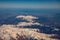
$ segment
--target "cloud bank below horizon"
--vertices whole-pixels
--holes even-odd
[[[42,26],[40,25],[44,26],[45,25],[38,23],[40,22],[33,21],[36,19],[38,19],[38,17],[27,15],[26,16],[24,15],[20,16],[22,15],[16,16],[17,19],[21,19],[29,21],[27,22],[20,22],[16,25],[11,24],[13,25],[8,24],[4,24],[0,26],[0,40],[32,40],[30,39],[35,40],[35,39],[40,40],[44,40],[42,39],[47,40],[55,40],[54,38],[49,38],[51,37],[58,36],[55,34],[48,34],[40,33],[40,30],[36,28],[32,29],[34,28],[24,28],[24,26],[30,26],[34,25],[38,25]],[[56,40],[59,40],[57,38]],[[11,21],[12,21],[12,20],[11,19]]]

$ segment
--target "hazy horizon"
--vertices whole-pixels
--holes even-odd
[[[42,0],[14,0],[16,1],[12,0],[5,0],[7,1],[3,0],[0,0],[0,8],[39,8],[37,9],[41,8],[45,9],[43,8],[50,9],[60,9],[60,1],[58,0],[59,1],[55,0],[48,0],[50,1],[44,0],[46,1]]]

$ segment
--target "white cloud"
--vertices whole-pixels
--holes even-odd
[[[28,16],[22,15],[18,15],[20,16],[16,16],[16,18],[23,19],[23,20],[27,20],[29,22],[19,22],[17,25],[17,27],[21,27],[28,26],[36,25],[43,26],[48,26],[50,25],[45,25],[41,23],[37,22],[35,22],[35,19],[38,19],[38,17],[27,15]]]
[[[29,21],[29,22],[33,22],[35,20],[33,19],[38,19],[38,17],[27,15],[28,16],[22,15],[20,15],[15,18],[18,18]]]
[[[36,22],[21,22],[17,24],[17,27],[21,27],[28,26],[36,25],[40,25],[40,23]]]
[[[56,28],[55,28],[51,31],[59,31],[60,29]]]

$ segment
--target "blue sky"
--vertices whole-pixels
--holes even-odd
[[[0,0],[0,8],[51,8],[56,9],[60,9],[60,1],[58,0]]]

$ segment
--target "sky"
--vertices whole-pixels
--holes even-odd
[[[0,8],[39,8],[37,9],[42,8],[49,8],[56,9],[60,9],[60,0],[0,0]]]

